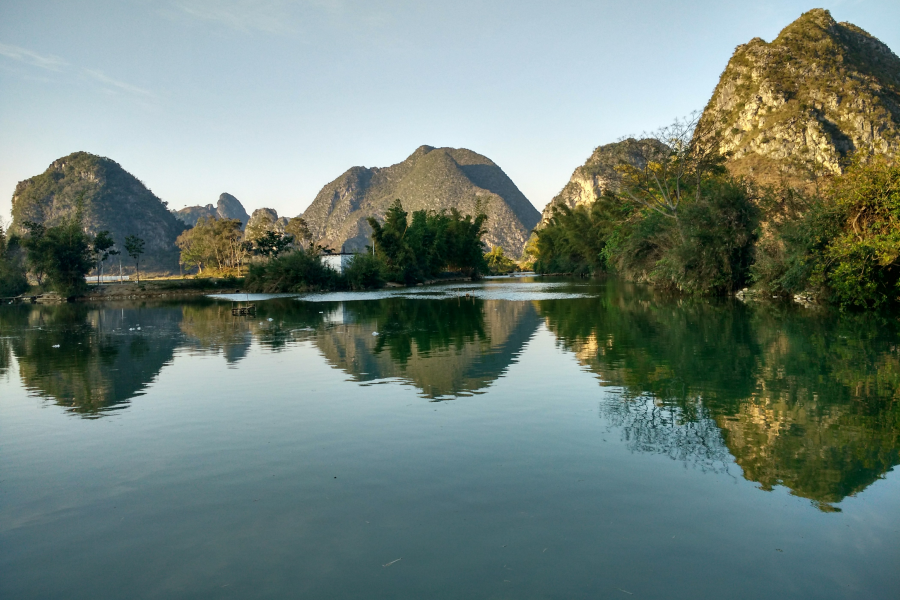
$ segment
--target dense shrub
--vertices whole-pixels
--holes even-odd
[[[564,206],[556,207],[548,226],[537,231],[537,239],[531,248],[535,256],[534,270],[545,273],[565,272],[579,274],[590,274],[607,270],[609,258],[605,250],[629,215],[635,211],[633,202],[612,196],[602,196],[589,206],[581,205],[571,208]]]
[[[347,286],[355,290],[373,289],[383,287],[385,283],[385,274],[386,268],[382,260],[370,253],[362,253],[356,255],[352,258],[342,274]]]
[[[843,175],[836,177],[822,195],[803,198],[801,209],[774,224],[772,233],[759,245],[757,262],[753,266],[754,279],[760,288],[776,293],[792,294],[805,291],[814,291],[844,307],[873,308],[896,302],[900,293],[900,165],[880,159],[865,164],[857,163]]]
[[[569,272],[583,274],[605,271],[617,272],[634,281],[642,281],[690,293],[728,293],[748,282],[759,213],[752,202],[752,190],[743,182],[720,176],[703,179],[699,193],[684,198],[675,211],[660,211],[638,203],[627,197],[607,196],[599,198],[591,206],[562,207],[555,212],[548,226],[538,231],[536,269],[540,272]]]
[[[700,200],[685,204],[674,227],[675,232],[667,236],[668,247],[663,247],[663,253],[652,272],[652,281],[690,293],[726,293],[736,291],[749,282],[758,218],[758,212],[745,185],[740,182],[725,179],[706,182]]]
[[[245,281],[248,290],[256,292],[274,293],[279,292],[298,292],[325,289],[334,289],[342,285],[338,273],[322,264],[318,252],[312,249],[291,252],[265,262],[249,265]]]

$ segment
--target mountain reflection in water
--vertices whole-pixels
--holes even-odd
[[[864,489],[900,462],[900,351],[896,321],[868,315],[838,315],[769,306],[749,307],[733,302],[698,299],[664,302],[642,287],[608,287],[606,295],[589,302],[542,302],[538,310],[562,346],[575,354],[581,364],[598,376],[602,384],[623,390],[605,401],[600,411],[620,429],[634,450],[662,453],[709,468],[727,465],[725,449],[742,469],[744,476],[769,491],[778,484],[788,487],[794,495],[811,499],[824,511],[836,510],[833,504]]]
[[[595,374],[606,393],[600,393],[600,416],[624,437],[632,451],[658,453],[710,470],[727,471],[734,460],[747,478],[766,490],[782,485],[827,511],[846,497],[862,491],[900,462],[900,333],[894,320],[765,306],[754,307],[728,301],[664,298],[644,288],[610,282],[591,285],[595,297],[509,301],[490,296],[433,299],[381,296],[374,300],[314,302],[285,298],[260,302],[255,318],[232,317],[229,302],[205,300],[181,304],[22,306],[0,310],[0,377],[17,372],[26,388],[82,417],[95,418],[125,407],[151,385],[166,366],[184,355],[219,355],[236,368],[255,345],[276,354],[296,343],[312,343],[331,367],[342,370],[359,386],[390,380],[413,385],[425,399],[441,400],[483,393],[505,374],[543,325],[584,368]]]

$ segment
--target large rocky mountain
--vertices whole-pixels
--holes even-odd
[[[209,204],[202,206],[193,206],[184,208],[173,212],[176,217],[190,227],[194,227],[198,221],[202,218],[237,219],[241,221],[242,228],[246,228],[250,218],[240,201],[232,195],[227,193],[222,193],[219,198],[216,206]]]
[[[841,173],[852,153],[862,151],[896,157],[900,156],[900,59],[883,43],[855,25],[836,22],[827,10],[815,9],[806,13],[788,26],[770,44],[758,38],[738,47],[728,64],[702,116],[700,130],[714,129],[720,134],[720,150],[727,155],[729,169],[736,174],[753,176],[767,184],[784,179],[798,181],[829,173]]]
[[[371,232],[366,217],[383,217],[393,200],[399,198],[408,212],[425,209],[439,211],[456,207],[462,214],[476,214],[481,208],[488,215],[487,232],[484,239],[489,246],[502,246],[508,254],[520,255],[532,229],[539,222],[540,214],[498,165],[489,159],[470,150],[421,146],[403,162],[384,168],[353,167],[323,188],[303,214],[313,236],[321,244],[337,249],[363,249],[368,242]]]
[[[150,270],[177,270],[179,252],[173,242],[186,226],[171,214],[164,203],[139,180],[110,159],[83,152],[76,152],[53,162],[44,173],[18,183],[12,198],[13,231],[21,232],[23,221],[31,221],[53,225],[75,212],[78,197],[82,197],[84,222],[89,232],[110,231],[119,249],[123,247],[125,236],[138,235],[145,241],[145,252],[142,263]]]
[[[622,163],[642,168],[655,156],[666,151],[665,145],[654,139],[639,139],[629,138],[619,142],[598,146],[582,166],[576,168],[569,181],[560,192],[547,204],[542,213],[540,226],[547,225],[555,208],[561,206],[573,207],[592,204],[601,195],[608,191],[617,192],[617,176],[616,167]]]

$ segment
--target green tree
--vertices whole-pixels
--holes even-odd
[[[16,296],[29,289],[25,271],[16,239],[8,240],[4,228],[0,224],[0,297],[7,297]]]
[[[26,251],[26,260],[28,269],[35,278],[38,286],[42,286],[46,275],[52,266],[52,256],[46,235],[47,229],[44,224],[31,221],[24,221],[23,227],[27,233],[21,242]]]
[[[262,255],[268,258],[274,258],[289,248],[290,248],[294,240],[293,236],[280,233],[272,230],[268,230],[255,240],[255,245],[258,252]]]
[[[127,253],[135,262],[137,281],[140,284],[140,272],[139,270],[141,257],[144,252],[145,242],[142,238],[132,235],[126,237],[124,246]]]
[[[306,247],[312,243],[313,239],[307,223],[302,217],[296,217],[291,219],[285,227],[285,234],[292,236],[294,244],[299,247]]]
[[[877,307],[896,302],[900,294],[900,163],[879,159],[866,164],[858,164],[836,180],[826,203],[828,212],[841,221],[841,231],[830,240],[813,272],[813,280],[824,284],[832,291],[835,301],[844,306]]]
[[[821,194],[807,195],[788,189],[771,195],[766,206],[771,230],[759,245],[753,271],[754,282],[760,290],[777,294],[792,294],[810,292],[846,308],[876,308],[898,303],[900,296],[900,164],[883,159],[868,160],[859,156],[852,166],[842,175],[833,178]]]
[[[196,264],[200,273],[206,268],[213,268],[221,272],[239,271],[252,247],[252,243],[243,239],[240,220],[230,219],[201,218],[194,227],[182,233],[175,242],[181,251],[181,257],[183,264]]]
[[[496,275],[502,275],[511,273],[517,270],[517,266],[515,262],[506,256],[501,246],[496,246],[484,256],[490,273]]]
[[[92,243],[92,252],[97,272],[97,283],[100,284],[102,268],[103,262],[110,256],[116,255],[120,252],[114,249],[115,242],[109,232],[104,230],[97,233]]]
[[[85,286],[85,278],[93,266],[93,261],[90,237],[84,232],[79,212],[74,215],[64,218],[60,224],[46,229],[45,237],[50,259],[47,275],[50,286],[56,291],[65,296],[72,296],[83,290]]]
[[[412,214],[412,223],[408,219],[409,215],[403,208],[400,200],[395,200],[387,212],[383,224],[373,217],[368,219],[372,232],[374,254],[384,262],[389,280],[407,283],[414,283],[448,270],[466,273],[474,277],[487,272],[482,239],[485,232],[486,214],[462,216],[455,208],[447,212],[417,211]]]

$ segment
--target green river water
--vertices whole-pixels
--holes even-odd
[[[255,298],[255,317],[232,317],[230,296],[188,301],[0,307],[0,598],[519,598],[900,598],[900,382],[900,329],[897,319],[722,300],[673,298],[618,282],[498,278],[476,283],[374,292]]]

